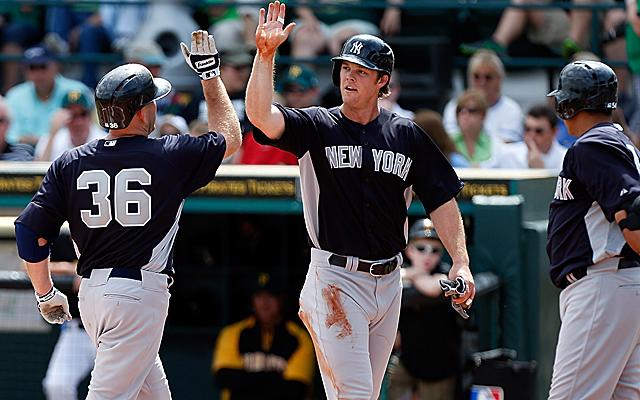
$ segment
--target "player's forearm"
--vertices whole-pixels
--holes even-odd
[[[274,85],[274,56],[266,55],[262,55],[259,53],[255,58],[251,75],[247,87],[245,104],[247,116],[253,125],[257,127],[269,137],[275,140],[282,134],[280,122],[282,118],[280,111],[273,105]],[[283,120],[281,124],[284,125]]]
[[[53,284],[50,273],[49,268],[49,262],[48,258],[40,262],[35,263],[25,262],[26,266],[27,272],[31,280],[33,286],[36,292],[41,295],[46,293],[52,288]]]
[[[219,77],[201,81],[208,110],[208,117],[209,129],[217,132],[225,137],[226,147],[225,158],[231,155],[240,148],[242,142],[242,138],[239,120],[227,93],[225,86]]]
[[[436,209],[430,215],[435,227],[442,242],[452,259],[454,267],[464,267],[468,268],[469,264],[469,260],[466,245],[464,228],[460,212],[455,199],[452,199],[447,202]]]
[[[626,241],[634,252],[640,253],[640,230],[635,230],[623,229],[622,232]],[[620,223],[623,220],[627,218],[628,214],[626,210],[621,210],[616,212],[615,216],[616,222]]]

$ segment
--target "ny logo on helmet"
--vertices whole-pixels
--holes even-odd
[[[360,52],[363,46],[362,42],[358,41],[357,41],[352,44],[352,46],[350,52],[354,54],[360,54]]]

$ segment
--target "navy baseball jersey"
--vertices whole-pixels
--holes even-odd
[[[457,195],[463,186],[449,162],[427,135],[414,122],[383,109],[376,119],[365,125],[347,119],[337,107],[328,110],[321,107],[294,109],[275,104],[284,114],[285,130],[280,140],[272,141],[256,128],[253,135],[258,143],[271,145],[294,154],[298,157],[305,220],[311,246],[338,254],[354,256],[367,260],[389,259],[406,247],[407,233],[407,210],[412,200],[412,189],[418,196],[428,214]]]
[[[604,123],[595,126],[584,134],[570,147],[565,156],[562,170],[558,178],[554,198],[550,206],[547,249],[551,264],[550,269],[550,276],[555,285],[562,288],[566,285],[565,276],[576,269],[590,266],[607,258],[622,257],[637,259],[638,255],[629,247],[615,219],[615,214],[623,203],[636,198],[640,193],[640,160],[638,150],[616,124]]]
[[[224,156],[226,145],[223,135],[211,132],[197,138],[186,135],[170,136],[154,139],[141,136],[125,137],[114,140],[96,140],[66,152],[52,163],[38,191],[16,222],[24,225],[41,237],[51,241],[57,237],[61,224],[67,219],[70,230],[79,252],[78,273],[82,274],[93,269],[108,268],[132,268],[172,274],[172,251],[184,200],[191,193],[211,181]]]

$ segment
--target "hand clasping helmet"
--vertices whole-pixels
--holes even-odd
[[[146,105],[169,94],[172,85],[166,80],[161,78],[154,78],[149,70],[140,64],[131,63],[117,67],[106,74],[98,83],[95,90],[95,97],[100,125],[109,129],[124,129],[130,124],[135,114]]]
[[[559,117],[565,120],[571,119],[582,110],[612,110],[617,108],[618,92],[617,77],[613,70],[604,63],[596,61],[576,61],[565,66],[560,73],[558,88],[546,96],[556,98],[556,111]]]
[[[362,66],[366,68],[382,72],[390,76],[394,66],[394,55],[390,46],[380,38],[366,34],[361,34],[350,37],[344,44],[340,55],[331,59],[334,63],[332,73],[332,79],[333,83],[336,87],[340,87],[340,68],[343,61],[348,61]]]

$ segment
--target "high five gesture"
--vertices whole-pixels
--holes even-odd
[[[255,37],[259,57],[272,57],[275,53],[276,49],[287,39],[291,31],[296,23],[291,23],[283,30],[286,5],[277,1],[269,4],[267,14],[265,20],[265,12],[264,7],[260,9],[259,19]]]

